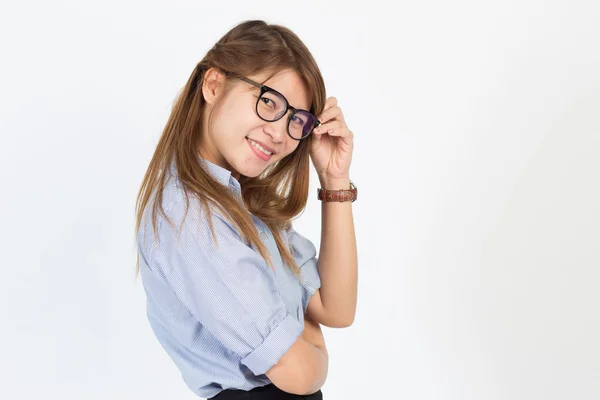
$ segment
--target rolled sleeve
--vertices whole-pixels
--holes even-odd
[[[305,312],[311,296],[321,287],[321,282],[318,267],[318,258],[316,255],[316,248],[310,240],[296,231],[292,226],[288,232],[288,239],[292,255],[296,263],[301,269],[302,286],[304,290],[303,305]]]
[[[289,314],[279,293],[273,272],[259,253],[244,243],[238,232],[218,214],[213,213],[212,218],[216,239],[216,244],[209,227],[207,217],[196,202],[190,200],[190,207],[182,224],[186,203],[182,200],[166,213],[173,222],[173,227],[165,222],[159,228],[158,245],[154,252],[153,263],[173,290],[178,299],[187,307],[194,318],[228,349],[239,356],[242,362],[256,375],[263,374],[275,365],[302,333],[303,326]]]
[[[263,374],[278,362],[278,361],[293,344],[302,332],[303,328],[291,315],[287,315],[270,333],[261,344],[245,357],[241,362],[256,374]]]

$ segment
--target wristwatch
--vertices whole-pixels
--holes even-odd
[[[317,190],[317,196],[318,200],[325,202],[354,202],[357,198],[357,188],[351,180],[350,183],[350,189],[328,190],[329,189],[319,188]]]

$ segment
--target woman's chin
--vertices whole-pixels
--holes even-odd
[[[239,169],[239,173],[234,173],[233,175],[234,177],[239,176],[243,176],[247,178],[253,178],[257,177],[264,172],[264,169],[259,168],[255,167],[251,167],[245,166],[245,168]]]

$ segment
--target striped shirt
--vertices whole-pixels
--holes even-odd
[[[183,225],[181,225],[185,209],[185,198],[173,164],[163,195],[163,206],[174,227],[182,228],[178,233],[159,213],[157,223],[158,241],[154,240],[149,209],[145,210],[137,239],[138,250],[140,255],[140,272],[147,299],[147,316],[152,330],[159,342],[178,368],[187,386],[200,397],[210,398],[227,388],[246,390],[272,383],[265,374],[286,352],[302,333],[304,326],[304,315],[309,299],[321,285],[317,265],[316,248],[311,242],[293,229],[283,235],[284,241],[292,250],[292,255],[301,270],[301,283],[293,274],[282,260],[272,233],[262,221],[252,215],[255,225],[268,250],[275,269],[270,268],[255,248],[243,242],[237,230],[216,209],[211,212],[217,243],[213,239],[205,213],[200,207],[198,201],[190,197],[190,206]],[[207,171],[241,202],[241,186],[229,171],[204,159],[198,159],[207,166]]]

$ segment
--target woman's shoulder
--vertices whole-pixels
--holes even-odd
[[[199,235],[211,225],[217,229],[230,227],[230,224],[222,211],[210,203],[204,205],[197,197],[185,193],[176,178],[167,180],[162,190],[162,196],[160,200],[162,211],[157,207],[157,197],[155,192],[143,213],[140,229],[138,235],[144,236],[153,231],[153,224],[159,240],[161,236],[170,236],[187,229],[194,228]],[[156,208],[156,212],[152,211]],[[155,214],[155,220],[153,220]]]

